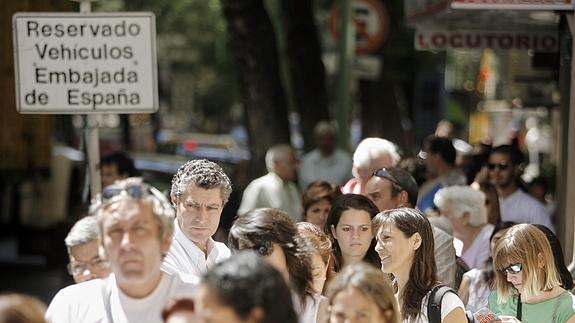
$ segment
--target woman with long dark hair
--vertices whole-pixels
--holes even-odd
[[[325,229],[326,233],[332,237],[333,241],[332,249],[335,257],[335,271],[338,272],[344,267],[352,263],[364,261],[379,268],[379,259],[375,250],[375,241],[371,221],[379,211],[370,199],[362,195],[354,194],[345,194],[335,200],[327,219]]]
[[[393,275],[396,294],[402,317],[404,323],[426,323],[430,321],[427,315],[427,305],[432,289],[439,285],[436,276],[436,265],[434,255],[434,243],[431,225],[425,216],[418,210],[411,208],[399,208],[382,212],[375,217],[373,223],[376,234],[377,244],[376,249],[381,261],[381,267],[382,271]],[[441,323],[456,323],[467,322],[463,304],[455,293],[446,293],[443,297],[441,303]]]

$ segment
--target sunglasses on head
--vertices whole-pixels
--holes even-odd
[[[400,188],[402,188],[397,179],[391,174],[387,168],[382,168],[377,170],[373,173],[373,177],[374,176],[387,179]]]
[[[114,185],[108,186],[102,190],[102,199],[107,200],[111,199],[116,196],[120,195],[124,192],[129,196],[133,198],[138,199],[142,197],[146,189],[137,183],[133,185],[125,186],[118,186]]]
[[[488,163],[487,166],[489,170],[493,170],[497,168],[497,169],[502,170],[506,170],[511,166],[507,163],[503,162],[499,163]]]
[[[271,255],[273,252],[273,243],[269,242],[265,242],[261,243],[255,244],[253,246],[247,247],[249,246],[241,247],[239,248],[242,250],[250,250],[254,252],[257,256],[264,257]]]
[[[503,273],[508,274],[517,274],[521,272],[522,270],[522,264],[518,263],[516,264],[512,264],[502,269]]]

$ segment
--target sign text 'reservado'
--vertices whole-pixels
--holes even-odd
[[[86,113],[113,113],[154,112],[158,109],[157,86],[157,77],[154,15],[150,13],[81,14],[75,13],[17,13],[13,18],[17,107],[20,113],[59,113],[63,114]]]

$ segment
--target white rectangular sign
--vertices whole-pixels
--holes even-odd
[[[462,9],[508,9],[531,10],[574,10],[574,5],[572,0],[452,0],[451,8]]]
[[[468,31],[462,30],[458,31],[444,30],[426,30],[417,29],[415,35],[415,48],[418,50],[434,50],[457,49],[479,49],[483,48],[504,49],[531,50],[543,52],[556,52],[558,49],[559,40],[557,31],[542,32],[520,31]]]
[[[158,111],[158,95],[155,32],[155,18],[153,13],[94,13],[90,14],[70,13],[18,13],[13,16],[13,27],[17,110],[21,113],[79,114],[92,113],[145,113]]]

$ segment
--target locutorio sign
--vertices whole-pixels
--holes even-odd
[[[155,16],[151,13],[80,14],[76,13],[16,13],[13,18],[13,27],[17,110],[21,113],[57,113],[62,114],[155,112],[158,108],[158,96],[155,33]]]

